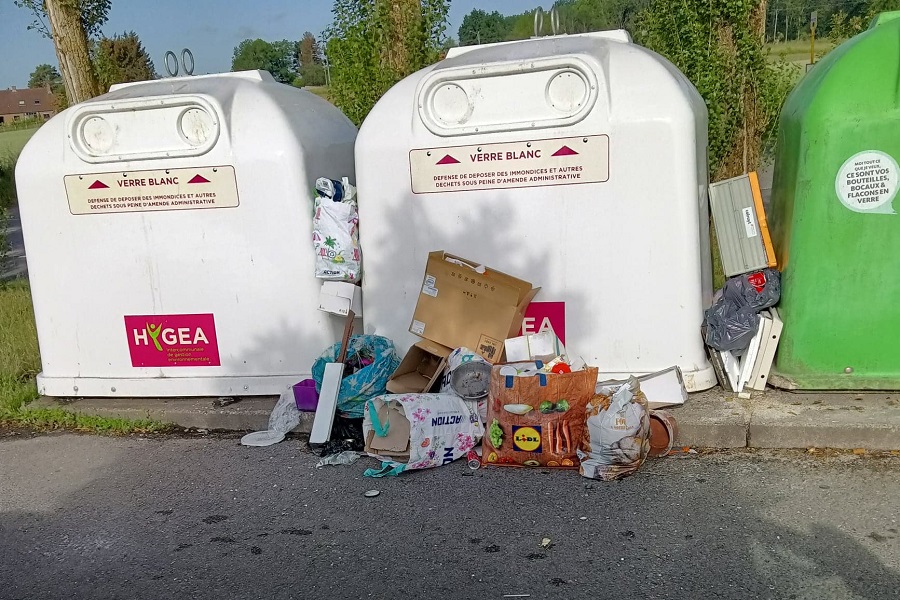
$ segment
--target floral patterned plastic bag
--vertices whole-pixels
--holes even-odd
[[[381,477],[389,475],[398,475],[404,471],[430,468],[443,465],[465,456],[479,443],[485,431],[475,408],[454,394],[399,394],[379,396],[366,402],[363,425],[363,434],[368,454],[382,461],[381,469],[368,469],[363,475],[370,477]],[[385,453],[371,449],[376,437],[386,438],[390,433],[390,427],[405,427],[407,423],[398,423],[397,418],[408,420],[409,432],[409,444],[405,451]],[[397,411],[403,416],[392,418],[392,422],[384,422],[385,407]]]

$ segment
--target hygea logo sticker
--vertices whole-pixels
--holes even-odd
[[[191,315],[161,315],[125,316],[125,327],[133,367],[189,367],[220,366],[220,360],[213,314],[193,314]]]

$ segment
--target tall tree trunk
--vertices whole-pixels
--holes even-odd
[[[76,104],[97,96],[102,93],[89,57],[87,37],[81,22],[81,15],[76,3],[65,0],[45,0],[47,13],[61,72],[70,104]]]

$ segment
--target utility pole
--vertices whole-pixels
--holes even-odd
[[[777,43],[778,21],[778,10],[779,9],[775,8],[774,15],[774,27],[773,40],[772,38],[773,43]]]
[[[810,31],[811,35],[810,40],[810,64],[815,64],[815,36],[817,24],[817,11],[812,11],[810,18]]]

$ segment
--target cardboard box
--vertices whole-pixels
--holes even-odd
[[[394,373],[386,384],[387,391],[394,394],[415,393],[427,393],[442,375],[447,365],[447,359],[452,350],[444,346],[428,340],[424,340],[415,344],[411,347]]]
[[[423,283],[410,329],[412,333],[450,348],[469,347],[492,364],[501,363],[504,353],[504,340],[518,334],[527,307],[539,290],[530,283],[441,251],[436,251],[429,254]]]
[[[346,316],[352,309],[358,319],[362,315],[361,288],[354,284],[346,282],[342,282],[324,281],[319,296],[319,310],[340,316]]]
[[[687,400],[688,394],[684,384],[682,371],[677,365],[667,369],[638,377],[641,390],[647,398],[649,408],[653,410],[668,407],[684,405]],[[625,384],[625,380],[608,380],[597,384],[598,389],[602,387],[613,387]]]

